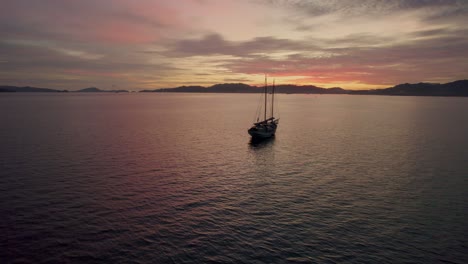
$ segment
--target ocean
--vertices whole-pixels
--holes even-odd
[[[277,108],[280,121],[275,139],[252,143],[246,130],[252,125],[260,98],[258,94],[121,93],[60,93],[0,94],[0,263],[468,263],[468,98],[330,95],[277,95]]]

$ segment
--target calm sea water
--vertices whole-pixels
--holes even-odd
[[[307,95],[278,95],[278,107],[281,120],[275,139],[251,145],[247,130],[253,121],[259,95],[236,94],[1,94],[0,99],[0,263],[7,263],[259,263],[468,263],[468,98]]]

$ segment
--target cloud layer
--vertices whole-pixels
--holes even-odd
[[[142,1],[106,0],[99,1],[17,0],[4,3],[0,12],[0,84],[40,86],[73,90],[93,85],[106,89],[118,87],[125,89],[172,87],[188,83],[204,85],[222,82],[236,81],[261,83],[264,72],[274,76],[278,82],[321,85],[327,87],[362,88],[385,87],[400,83],[425,81],[442,82],[468,78],[468,27],[465,22],[468,17],[468,2],[459,0],[419,0],[281,1],[238,1],[188,0],[181,2],[140,0]]]

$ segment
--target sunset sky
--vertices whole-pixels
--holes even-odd
[[[348,89],[382,88],[408,82],[447,82],[468,78],[468,1],[462,0],[281,0],[183,0],[179,1],[147,0],[7,0],[2,2],[0,12],[0,85],[31,86],[75,90],[92,86],[104,89],[123,89],[134,90],[175,87],[183,85],[200,85],[207,86],[218,83],[239,82],[254,85],[262,84],[265,72],[281,84],[311,84],[323,87],[342,87]]]

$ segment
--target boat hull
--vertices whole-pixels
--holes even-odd
[[[257,123],[248,130],[248,132],[252,137],[253,138],[259,138],[259,139],[271,137],[275,135],[278,123],[278,120],[271,119],[273,120],[270,121]]]
[[[256,131],[249,129],[248,132],[252,137],[253,138],[269,138],[275,135],[275,131],[267,131],[269,132],[261,131]]]

